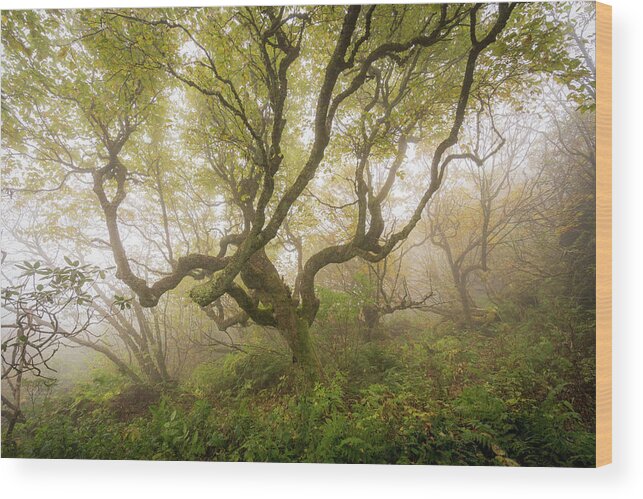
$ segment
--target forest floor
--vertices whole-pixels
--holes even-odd
[[[515,321],[495,322],[484,327],[464,329],[449,322],[424,330],[416,325],[397,325],[395,334],[384,326],[382,337],[375,341],[339,341],[338,331],[317,330],[315,338],[325,372],[318,383],[303,382],[286,356],[264,351],[254,354],[234,353],[200,365],[178,385],[163,389],[131,385],[118,375],[104,369],[95,371],[91,382],[76,386],[70,393],[54,396],[34,409],[25,422],[17,425],[12,441],[3,440],[3,457],[304,462],[431,464],[533,466],[591,466],[595,464],[593,322],[586,318],[584,336],[577,331],[574,346],[559,325],[534,311]]]

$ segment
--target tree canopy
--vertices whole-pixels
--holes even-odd
[[[14,12],[5,16],[6,69],[11,76],[3,89],[3,106],[7,187],[52,192],[51,198],[69,195],[88,218],[104,218],[118,277],[135,293],[144,307],[151,307],[188,277],[198,280],[188,293],[200,307],[209,307],[226,295],[256,324],[275,326],[286,334],[296,355],[307,355],[303,331],[314,321],[319,304],[315,291],[315,277],[322,268],[358,257],[374,263],[387,257],[415,228],[432,196],[439,190],[450,163],[475,156],[459,145],[460,132],[476,101],[507,99],[533,82],[536,72],[561,70],[569,62],[565,52],[556,49],[563,35],[554,30],[547,9],[530,5],[445,4],[425,6],[288,7]],[[346,232],[329,245],[308,254],[293,283],[287,283],[270,256],[270,246],[288,225],[303,228],[315,219],[315,209],[304,204],[304,196],[314,196],[321,210],[342,196],[341,218]],[[123,236],[124,226],[141,216],[148,227],[141,232],[155,258],[152,273],[140,268]],[[405,171],[422,162],[421,189],[406,200],[404,212],[384,217],[392,195],[406,192]]]

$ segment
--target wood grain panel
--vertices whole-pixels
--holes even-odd
[[[612,150],[611,146],[612,132],[612,70],[612,11],[611,6],[597,2],[596,30],[597,34],[596,56],[597,64],[597,105],[596,110],[597,158],[597,191],[596,248],[597,252],[596,285],[596,320],[596,372],[597,376],[596,395],[596,465],[601,466],[612,462],[612,306],[611,284],[612,280],[612,197]]]

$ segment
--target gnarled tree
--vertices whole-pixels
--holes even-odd
[[[225,295],[242,310],[238,318],[278,329],[291,348],[294,362],[313,370],[317,360],[308,333],[319,306],[314,279],[323,268],[359,257],[373,263],[381,261],[410,236],[443,181],[449,164],[464,157],[454,150],[473,98],[499,94],[503,86],[525,84],[534,68],[542,68],[541,52],[550,54],[558,36],[554,30],[524,49],[523,31],[545,22],[547,14],[528,5],[447,4],[426,6],[272,7],[90,11],[13,12],[4,23],[7,83],[3,88],[3,118],[9,188],[87,193],[89,183],[106,224],[108,242],[120,279],[135,293],[142,307],[151,307],[185,280],[194,280],[189,296],[200,306],[211,308]],[[293,290],[271,254],[280,237],[290,237],[284,222],[301,214],[303,196],[311,195],[328,205],[330,192],[320,193],[320,177],[340,175],[350,199],[333,208],[342,217],[344,230],[327,246],[301,258]],[[404,169],[418,169],[419,158],[425,159],[420,196],[408,195]],[[161,271],[138,265],[136,251],[155,252]],[[156,228],[134,235],[127,222],[137,215]],[[291,241],[311,234],[303,230]],[[200,222],[197,205],[208,224]],[[393,197],[405,200],[391,206]]]

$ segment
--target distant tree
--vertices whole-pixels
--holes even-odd
[[[197,346],[190,341],[190,334],[179,330],[183,328],[187,331],[203,329],[204,317],[199,324],[198,317],[191,318],[185,324],[186,314],[181,313],[185,307],[180,296],[168,296],[156,307],[144,309],[135,301],[124,296],[127,292],[123,286],[115,284],[110,268],[100,271],[104,278],[90,284],[88,290],[92,299],[82,302],[94,319],[92,324],[73,334],[66,330],[65,324],[57,324],[59,337],[64,337],[67,342],[94,350],[107,358],[117,369],[134,383],[165,384],[172,384],[185,364],[185,359]],[[70,251],[47,239],[43,234],[36,215],[32,214],[32,227],[8,226],[6,229],[23,257],[50,269],[56,267],[56,256]],[[83,247],[82,241],[71,240],[75,245],[73,252],[77,254],[88,254],[93,247]],[[27,213],[25,209],[21,221],[24,226]],[[192,306],[191,312],[195,313],[196,307]]]
[[[413,250],[424,245],[425,240],[412,243],[407,243],[380,262],[368,263],[368,286],[369,292],[361,307],[360,316],[368,340],[373,339],[380,333],[381,321],[385,316],[406,310],[429,311],[435,308],[439,304],[431,284],[431,277],[428,273],[413,276],[415,283],[422,282],[420,289],[410,284],[407,275],[415,273],[413,267],[407,268],[410,264],[409,260],[417,256]]]
[[[457,293],[463,322],[470,325],[474,323],[477,306],[470,290],[471,281],[474,276],[484,279],[492,266],[492,254],[502,247],[512,244],[514,232],[526,221],[532,218],[542,201],[538,194],[537,187],[541,181],[541,172],[527,164],[534,138],[531,129],[525,125],[525,118],[516,118],[502,123],[500,132],[492,117],[488,117],[485,125],[481,109],[472,131],[463,168],[451,174],[449,187],[436,196],[428,208],[427,231],[430,242],[442,251],[453,286]]]

